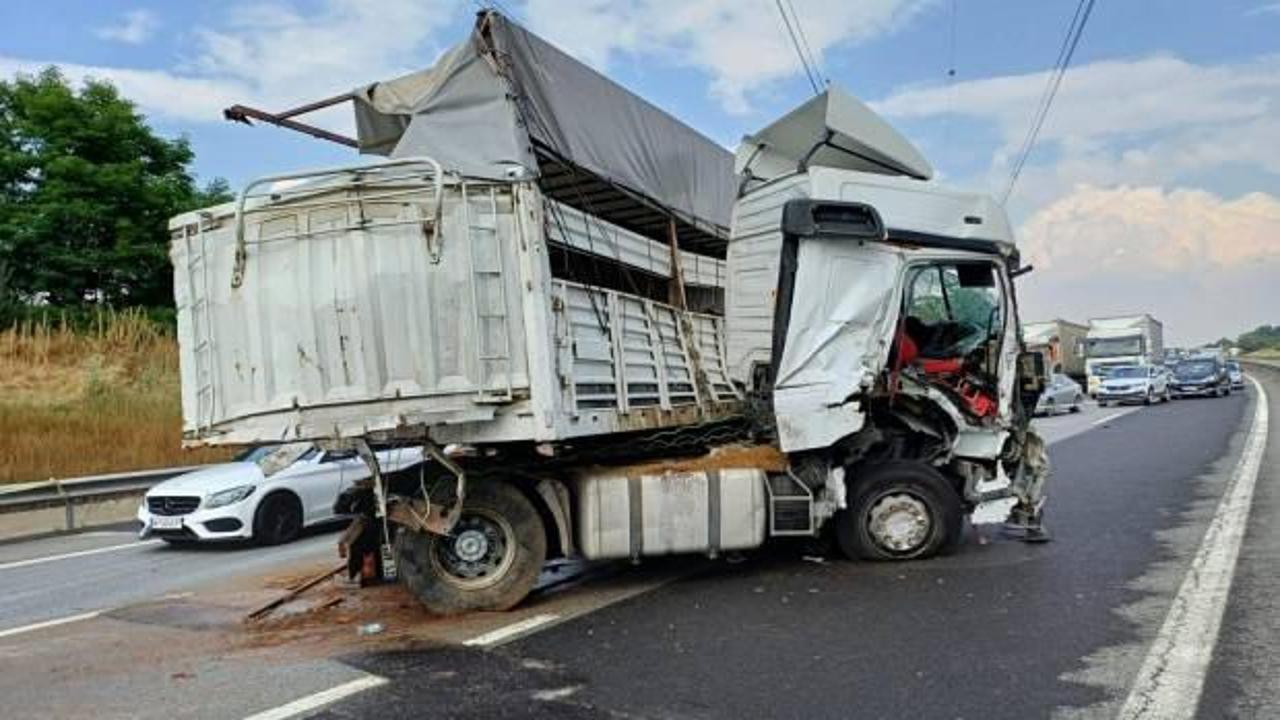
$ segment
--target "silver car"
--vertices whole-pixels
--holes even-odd
[[[1040,396],[1035,411],[1036,415],[1054,415],[1060,412],[1079,412],[1082,406],[1084,395],[1082,387],[1068,376],[1058,373],[1052,373],[1049,382]]]

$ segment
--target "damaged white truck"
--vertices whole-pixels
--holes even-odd
[[[349,168],[267,178],[249,185],[235,203],[175,218],[172,223],[186,443],[238,445],[310,441],[357,449],[374,468],[373,477],[339,499],[340,510],[357,518],[341,540],[353,573],[398,578],[433,612],[510,608],[526,596],[549,557],[618,558],[749,550],[776,536],[834,536],[844,554],[888,561],[928,557],[959,542],[968,515],[987,502],[1012,510],[1008,522],[1030,540],[1043,539],[1045,448],[1028,424],[1044,372],[1021,347],[1014,279],[1023,271],[1003,209],[986,197],[947,191],[929,182],[931,167],[909,143],[857,100],[832,89],[743,141],[736,156],[496,13],[483,12],[470,36],[427,70],[279,114],[236,105],[229,118],[270,122],[389,157]],[[302,122],[304,112],[352,101],[359,137],[349,139]],[[431,460],[409,472],[381,475],[370,448],[421,444]]]

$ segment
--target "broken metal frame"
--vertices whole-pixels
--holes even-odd
[[[311,136],[354,148],[360,147],[356,139],[309,124],[292,119],[296,117],[353,100],[355,96],[351,93],[334,96],[293,108],[278,113],[274,113],[245,105],[237,104],[223,110],[224,119],[252,126],[252,119],[304,133]]]
[[[353,191],[357,196],[353,198],[343,197],[333,201],[291,206],[295,210],[305,208],[334,206],[385,200],[415,194],[416,190],[387,191],[380,194],[360,195],[362,191],[377,185],[393,184],[398,181],[434,179],[434,192],[432,199],[433,216],[430,221],[430,233],[423,227],[429,254],[434,262],[438,263],[440,258],[440,227],[442,222],[444,182],[442,166],[435,159],[423,155],[387,160],[378,162],[274,175],[255,179],[242,189],[237,199],[235,209],[235,249],[231,288],[237,288],[242,285],[247,262],[246,215],[258,211],[258,208],[245,209],[251,197],[260,197],[253,192],[263,185],[272,186],[281,181],[296,181],[336,176],[346,176],[350,180],[345,186],[323,187],[305,186],[299,189],[275,190],[269,188],[266,193],[273,202],[280,202],[286,195],[300,195],[340,189]],[[372,177],[388,169],[416,165],[428,166],[429,171],[387,175],[382,177]],[[348,231],[351,227],[315,232],[301,231],[290,237],[306,237],[327,232]],[[361,214],[359,227],[367,228],[375,224]],[[381,223],[376,225],[417,224],[418,220]]]

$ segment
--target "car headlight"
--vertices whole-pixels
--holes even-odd
[[[209,496],[204,506],[207,509],[211,509],[230,505],[241,501],[247,498],[254,492],[255,488],[253,485],[245,485],[217,492]]]

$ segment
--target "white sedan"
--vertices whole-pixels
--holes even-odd
[[[326,451],[305,442],[280,446],[263,446],[247,451],[232,462],[209,466],[163,482],[148,490],[136,516],[142,524],[141,537],[155,536],[173,543],[212,540],[254,540],[265,545],[293,541],[304,528],[335,519],[334,503],[341,491],[370,475],[365,463],[352,451]],[[423,461],[422,447],[405,447],[376,451],[381,472],[404,470]]]

